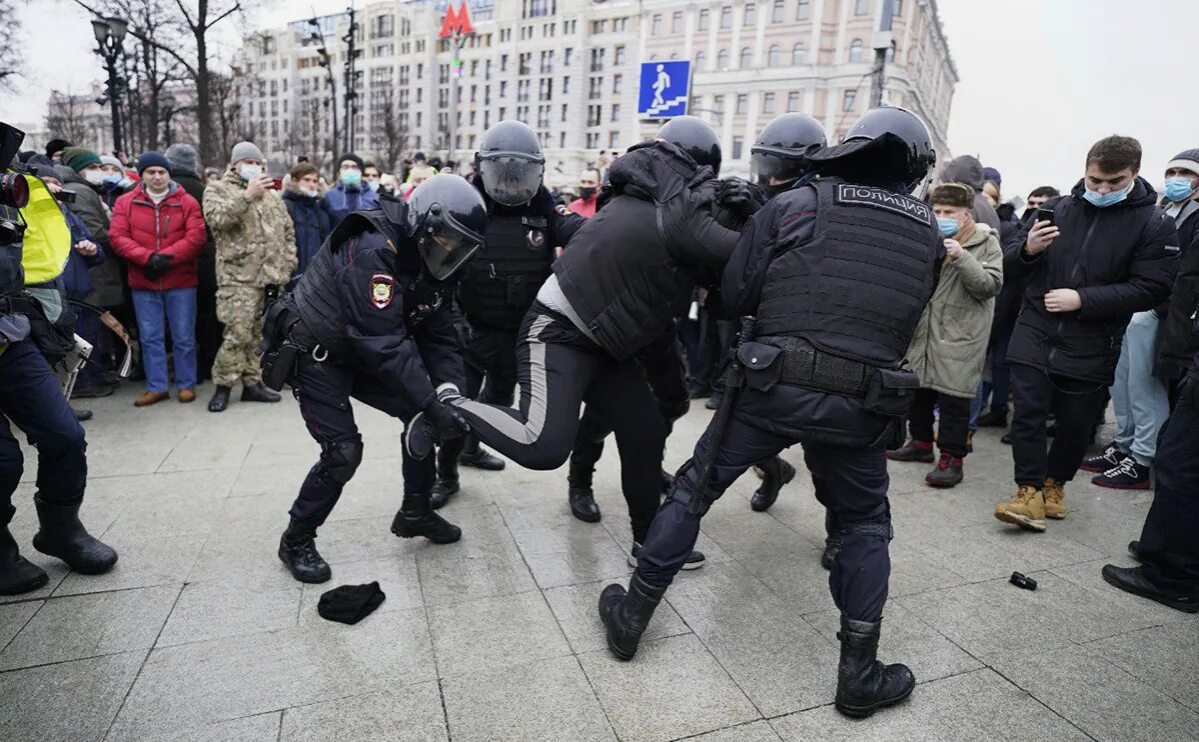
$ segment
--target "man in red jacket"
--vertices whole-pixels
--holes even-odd
[[[150,150],[137,157],[137,169],[141,182],[115,202],[109,236],[112,249],[129,264],[128,277],[138,324],[147,389],[134,403],[141,408],[169,398],[165,330],[169,322],[174,354],[175,378],[180,403],[194,401],[197,372],[195,336],[197,276],[197,260],[208,237],[199,203],[171,179],[171,164],[162,154]]]

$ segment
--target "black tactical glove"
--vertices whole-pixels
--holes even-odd
[[[438,394],[407,426],[404,444],[409,455],[418,460],[426,458],[432,451],[436,444],[465,435],[470,429],[466,421],[448,401],[462,397],[455,387],[449,386]]]
[[[744,220],[749,220],[764,204],[760,191],[746,181],[738,178],[728,178],[721,181],[717,191],[717,204],[722,208],[728,209]]]
[[[151,280],[157,280],[168,271],[171,266],[173,259],[172,255],[156,252],[148,260],[143,270],[146,277]]]
[[[431,425],[439,441],[444,441],[461,437],[470,431],[468,423],[454,407],[446,402],[439,400],[435,400],[428,405],[424,411],[426,418]]]

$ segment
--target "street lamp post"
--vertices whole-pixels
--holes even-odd
[[[108,75],[107,86],[108,97],[111,110],[114,150],[114,154],[119,156],[123,149],[119,101],[120,91],[117,70],[117,61],[123,52],[122,43],[127,31],[128,21],[118,17],[92,19],[92,23],[95,37],[98,44],[96,52],[104,61]]]
[[[171,140],[171,120],[178,111],[176,107],[176,97],[171,91],[167,90],[160,94],[159,101],[163,119],[163,137],[164,147],[170,144]]]
[[[337,97],[335,77],[331,64],[331,60],[319,20],[314,16],[307,22],[314,28],[308,39],[309,43],[317,43],[318,63],[326,72],[329,90],[329,98],[325,100],[325,107],[331,109],[332,123],[331,159],[336,158],[339,139],[339,133],[337,107]],[[337,163],[332,163],[335,170]]]

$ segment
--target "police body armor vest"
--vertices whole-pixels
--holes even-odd
[[[813,239],[784,253],[769,265],[761,297],[756,327],[756,335],[801,337],[823,352],[877,366],[895,366],[904,356],[922,312],[933,291],[934,266],[938,256],[935,221],[929,206],[916,199],[879,188],[846,183],[837,178],[824,178],[813,184],[819,198]],[[786,245],[786,223],[780,227],[779,243]]]
[[[283,299],[295,311],[303,325],[298,335],[313,335],[296,339],[301,342],[314,340],[334,357],[347,358],[352,354],[345,332],[345,321],[336,279],[337,272],[349,262],[336,254],[346,242],[368,231],[376,231],[396,249],[394,227],[381,210],[351,212],[340,222],[314,257],[291,293]],[[397,259],[395,288],[404,304],[405,325],[411,330],[427,314],[437,309],[443,301],[450,301],[451,283],[433,287],[427,283],[418,266],[412,270],[405,270],[401,260]]]
[[[471,324],[511,331],[518,330],[542,285],[552,272],[554,252],[546,217],[534,214],[493,214],[486,228],[484,248],[471,259],[459,292],[459,305]]]

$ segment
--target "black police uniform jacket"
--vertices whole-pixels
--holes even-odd
[[[711,167],[699,166],[679,148],[667,142],[646,142],[632,148],[609,169],[609,189],[603,207],[577,231],[565,253],[552,266],[563,294],[602,348],[618,360],[625,360],[666,331],[674,318],[686,310],[698,278],[721,269],[733,252],[739,233],[718,223],[715,213],[716,188]]]
[[[1126,200],[1101,209],[1085,201],[1083,180],[1068,195],[1052,200],[1041,208],[1053,209],[1060,234],[1044,252],[1030,258],[1023,250],[1031,224],[1026,224],[1022,236],[1012,244],[1004,267],[1012,279],[1028,282],[1009,347],[1008,362],[1028,365],[1052,373],[1105,385],[1112,384],[1125,330],[1133,313],[1153,309],[1168,296],[1178,267],[1179,243],[1173,222],[1156,203],[1156,194],[1148,182],[1139,177]],[[1070,313],[1049,313],[1043,299],[1050,290],[1077,289],[1083,301],[1080,309]]]
[[[914,198],[885,189],[853,184],[826,177],[775,196],[752,218],[723,274],[722,293],[726,315],[754,315],[757,339],[795,339],[829,355],[877,368],[896,368],[902,360],[922,312],[934,290],[944,247],[930,208]],[[878,443],[896,419],[867,410],[863,398],[779,383],[763,390],[741,389],[733,415],[744,423],[804,442],[861,447]]]
[[[541,286],[551,273],[556,249],[565,245],[586,220],[563,207],[557,206],[548,190],[542,185],[531,203],[514,207],[498,204],[487,195],[480,178],[476,177],[474,183],[486,202],[489,218],[483,248],[479,250],[464,269],[458,293],[459,306],[472,327],[514,332],[519,329]]]
[[[294,332],[301,345],[317,344],[329,353],[329,362],[352,366],[394,388],[414,411],[422,409],[435,397],[435,387],[448,382],[464,388],[464,371],[457,338],[451,319],[452,294],[456,287],[452,281],[436,282],[425,272],[415,246],[378,210],[350,213],[326,241],[285,301],[301,319]]]

